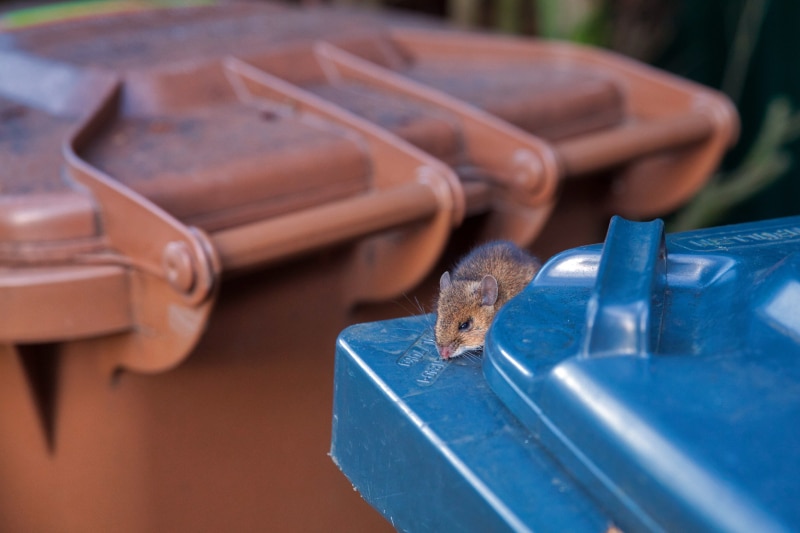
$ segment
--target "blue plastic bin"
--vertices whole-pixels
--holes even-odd
[[[613,524],[624,531],[800,531],[800,216],[664,236],[662,222],[636,223],[614,218],[604,244],[573,249],[551,259],[524,291],[501,310],[487,336],[484,358],[440,361],[433,343],[430,315],[354,326],[341,333],[337,348],[332,446],[332,457],[365,499],[401,531],[604,531]]]

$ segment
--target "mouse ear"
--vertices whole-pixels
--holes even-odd
[[[480,289],[481,299],[481,305],[486,306],[490,306],[494,305],[498,297],[498,284],[496,278],[490,275],[487,275],[482,278]]]
[[[440,278],[440,290],[444,290],[450,287],[451,286],[451,282],[450,275],[448,271],[445,271]]]

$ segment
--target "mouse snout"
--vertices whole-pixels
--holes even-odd
[[[451,345],[444,346],[440,345],[437,345],[438,350],[440,355],[442,359],[447,360],[453,356],[454,351]]]

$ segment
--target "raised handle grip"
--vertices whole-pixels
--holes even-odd
[[[627,162],[633,159],[680,148],[707,140],[714,134],[714,126],[710,117],[701,113],[689,113],[676,116],[632,123],[617,128],[559,143],[555,148],[563,165],[565,178],[577,178]]]
[[[340,243],[434,216],[439,211],[439,203],[433,191],[429,186],[419,183],[411,183],[315,208],[214,233],[211,237],[220,257],[224,269],[242,269],[265,264],[280,259]]]
[[[657,349],[663,308],[663,297],[666,272],[666,253],[663,221],[659,220],[643,223],[631,222],[615,216],[611,222],[604,246],[592,295],[587,305],[586,332],[583,351],[584,356],[603,356],[626,355],[646,356]]]

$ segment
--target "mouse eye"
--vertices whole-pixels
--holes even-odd
[[[458,326],[459,331],[466,331],[472,328],[472,320],[471,318],[459,324],[459,328]]]

